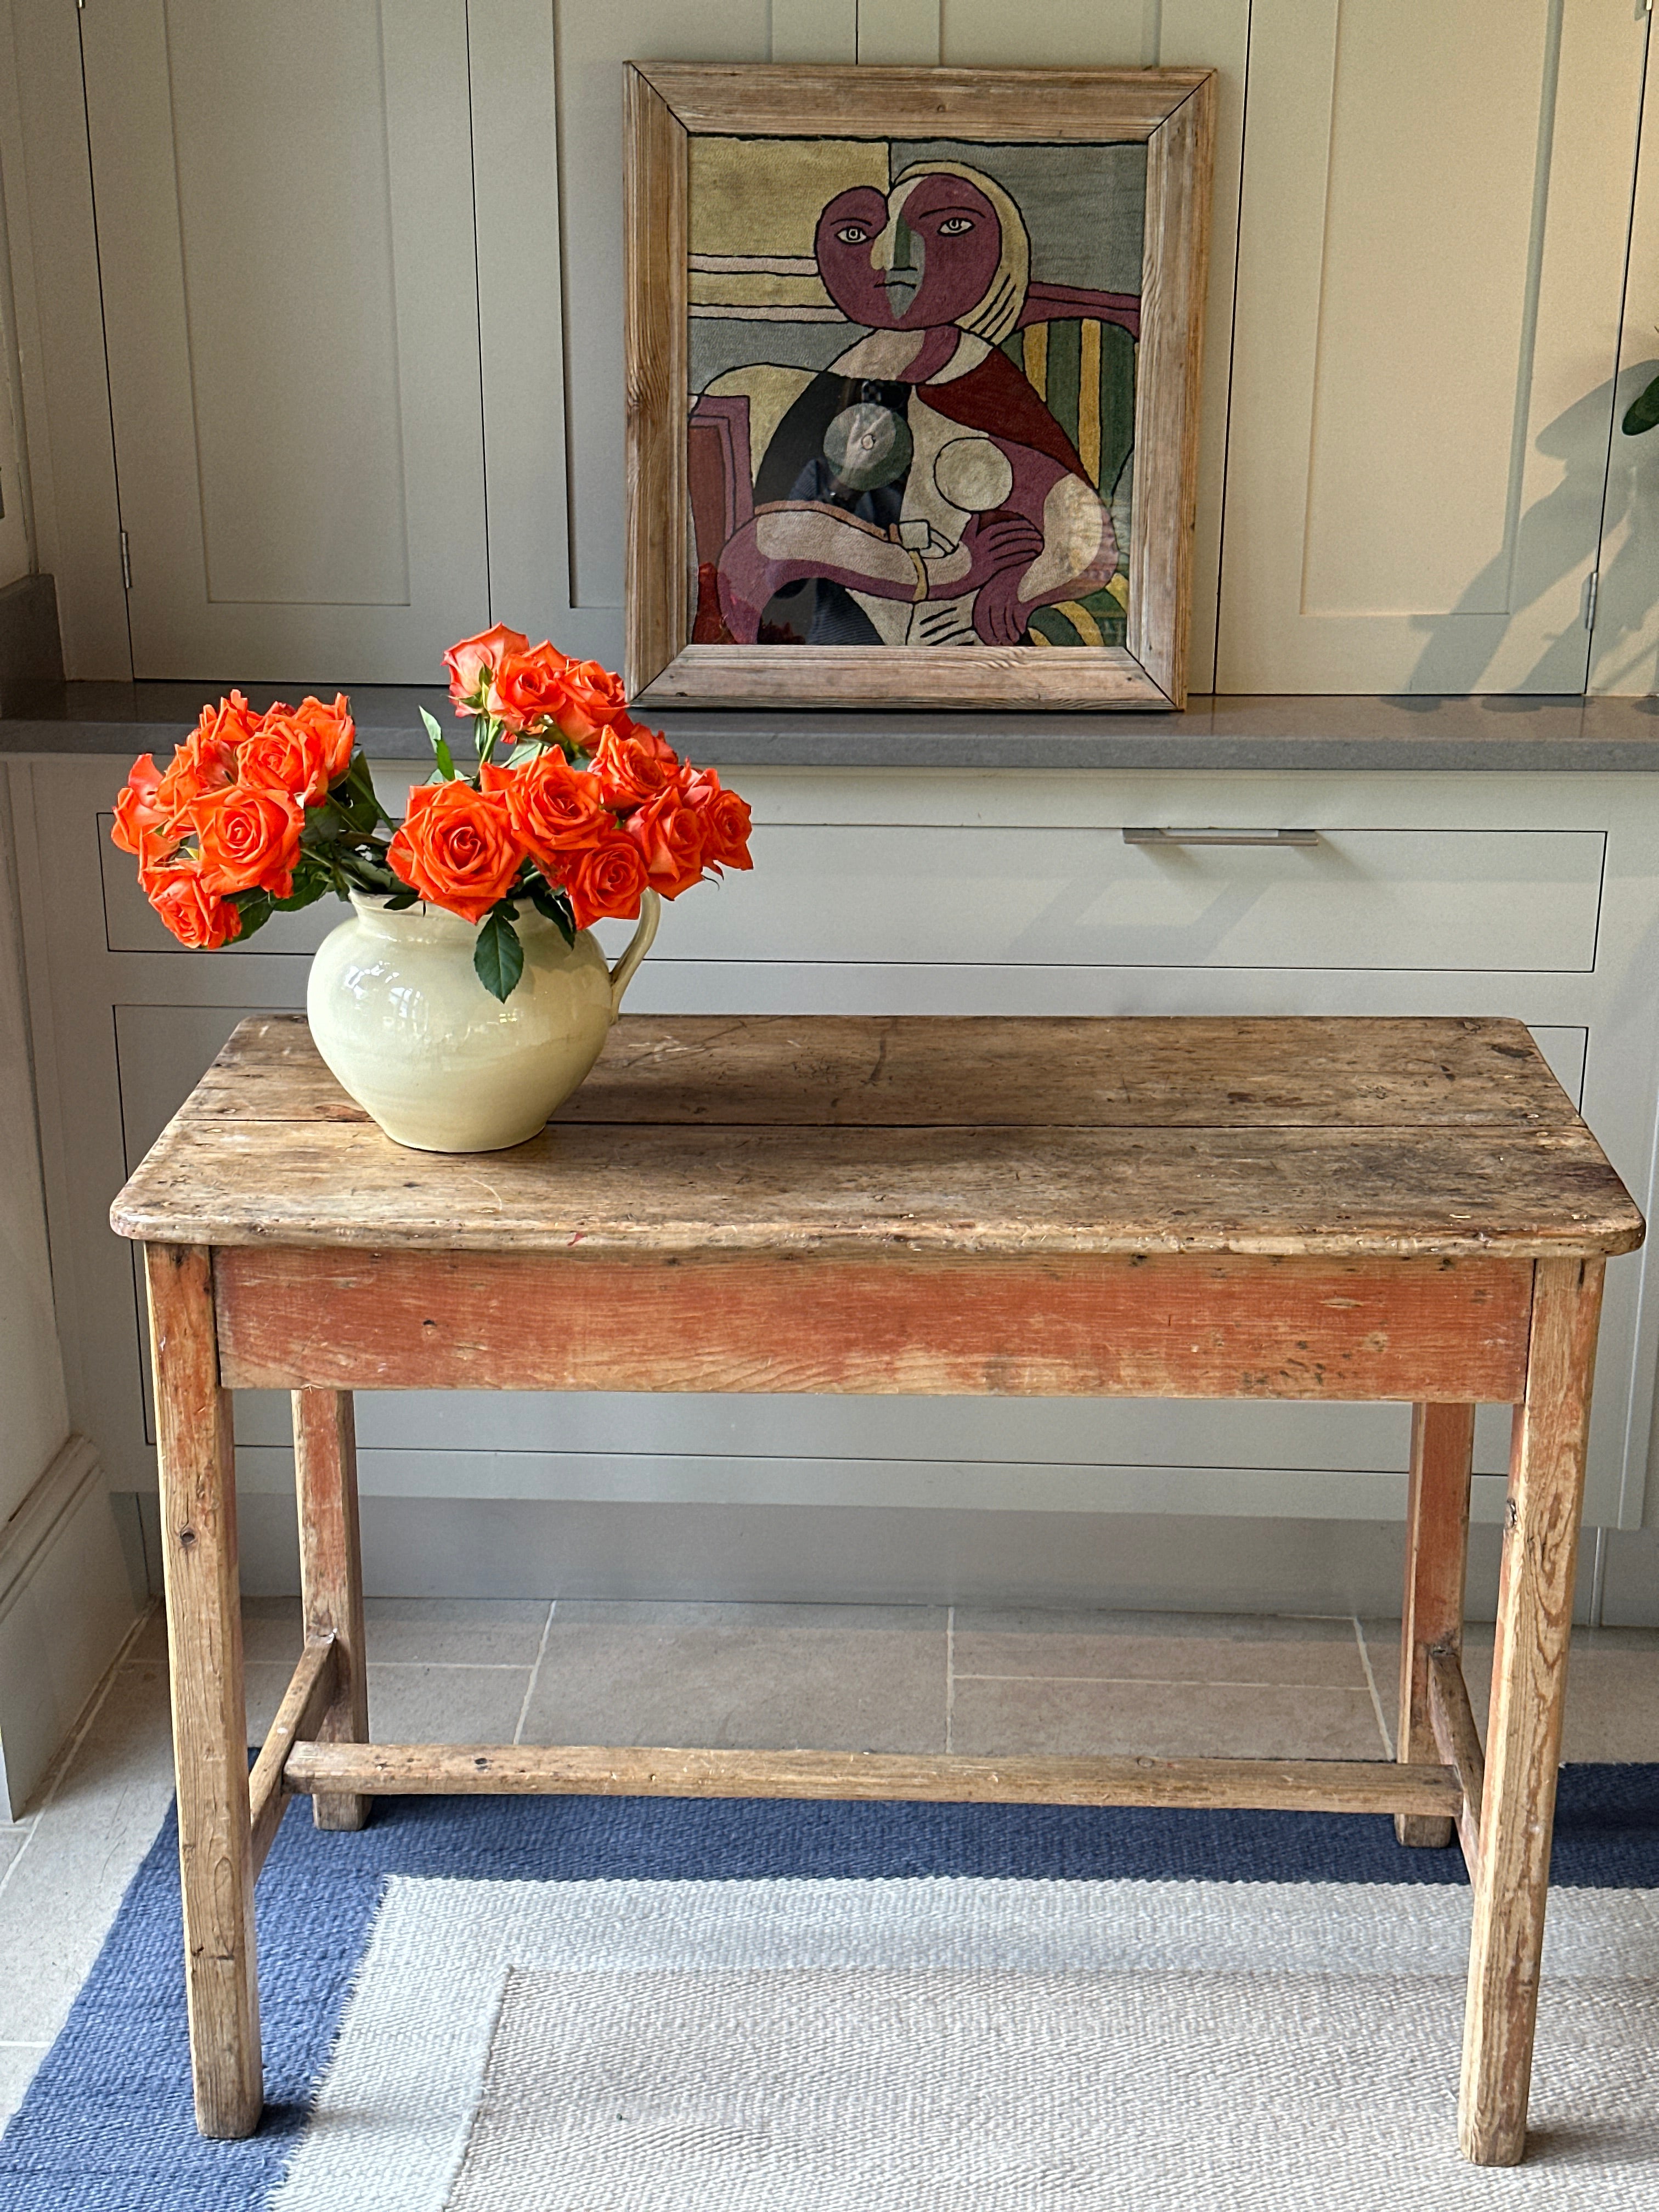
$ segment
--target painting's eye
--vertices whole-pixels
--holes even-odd
[[[975,227],[973,219],[968,216],[957,215],[947,217],[939,225],[939,235],[943,236],[962,235],[970,231]]]
[[[838,228],[835,234],[838,241],[848,246],[854,246],[867,242],[870,234],[866,228],[856,223],[849,223]]]

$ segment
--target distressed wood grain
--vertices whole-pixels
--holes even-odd
[[[1429,1655],[1428,1700],[1433,1741],[1441,1759],[1455,1773],[1462,1796],[1455,1822],[1472,1884],[1478,1884],[1481,1817],[1484,1792],[1484,1755],[1459,1657],[1455,1652],[1437,1650]]]
[[[999,1759],[953,1756],[786,1751],[582,1747],[301,1745],[296,1746],[288,1766],[292,1788],[350,1788],[370,1794],[555,1794],[1123,1806],[1225,1807],[1331,1812],[1447,1812],[1457,1789],[1446,1768],[1369,1762],[1013,1757]]]
[[[366,1125],[292,1124],[278,1137],[267,1124],[174,1122],[115,1202],[116,1232],[143,1241],[496,1250],[797,1253],[920,1252],[1020,1255],[1176,1251],[1340,1256],[1523,1256],[1627,1251],[1641,1241],[1642,1218],[1589,1132],[1124,1130],[556,1125],[513,1151],[471,1157],[410,1153]]]
[[[216,1283],[223,1372],[234,1388],[496,1389],[1404,1400],[1458,1389],[1487,1403],[1515,1399],[1522,1387],[1531,1274],[1526,1264],[1488,1259],[1384,1262],[1159,1255],[838,1259],[714,1257],[617,1261],[602,1255],[373,1252],[341,1257],[305,1250],[227,1248],[219,1254]]]
[[[292,1397],[302,1611],[306,1637],[328,1638],[335,1653],[331,1694],[320,1723],[305,1732],[331,1741],[366,1741],[369,1735],[354,1404],[349,1390],[301,1389]],[[367,1802],[349,1797],[318,1797],[313,1807],[314,1824],[322,1830],[361,1830],[368,1815]]]
[[[806,118],[823,132],[913,138],[980,139],[993,143],[1146,139],[1212,73],[1206,70],[1020,70],[696,64],[643,60],[632,64],[689,133],[799,137]]]
[[[1145,672],[1177,708],[1185,707],[1198,479],[1200,368],[1215,143],[1216,83],[1209,76],[1169,115],[1148,140],[1145,259],[1135,423],[1136,478],[1127,568],[1129,589],[1126,645]]]
[[[214,1323],[210,1254],[204,1249],[156,1245],[145,1253],[155,1383],[161,1521],[178,1803],[186,1991],[197,2124],[205,2136],[233,2140],[252,2134],[261,2117],[263,2085],[254,1923],[252,1863],[231,1406],[219,1374]]]
[[[1523,2154],[1595,1346],[1604,1270],[1599,1261],[1553,1260],[1537,1265],[1525,1401],[1516,1414],[1494,1649],[1460,2098],[1460,2142],[1466,2156],[1479,2165],[1516,2165]]]
[[[625,1016],[611,1029],[597,1066],[555,1117],[562,1122],[757,1125],[1157,1127],[1498,1128],[1577,1130],[1582,1121],[1522,1024],[1500,1018],[1099,1017]],[[185,1120],[371,1121],[322,1064],[302,1013],[252,1015],[240,1023],[179,1111]]]
[[[1474,1434],[1474,1404],[1418,1403],[1413,1407],[1407,1518],[1405,1588],[1401,1621],[1397,1756],[1404,1762],[1428,1758],[1436,1747],[1429,1706],[1431,1649],[1454,1655],[1462,1650],[1469,1505]],[[1451,1825],[1405,1817],[1396,1821],[1396,1835],[1402,1846],[1435,1848],[1450,1844]]]
[[[686,130],[648,79],[630,64],[624,67],[624,404],[626,424],[625,539],[629,586],[625,619],[624,682],[632,696],[679,653],[690,635],[687,562],[686,422],[689,407],[686,325],[688,211]]]
[[[295,1741],[315,1739],[336,1694],[338,1650],[333,1636],[307,1637],[302,1654],[251,1773],[248,1786],[253,1873],[256,1878],[276,1833],[290,1792],[284,1778],[287,1759]],[[334,1801],[318,1798],[317,1807]]]

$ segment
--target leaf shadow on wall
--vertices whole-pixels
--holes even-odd
[[[1598,657],[1618,671],[1654,653],[1644,627],[1659,597],[1659,432],[1627,439],[1617,424],[1626,406],[1659,370],[1659,361],[1648,360],[1597,386],[1545,426],[1535,440],[1535,451],[1565,464],[1559,482],[1519,515],[1514,536],[1474,576],[1448,615],[1417,618],[1428,636],[1409,680],[1409,691],[1426,709],[1436,697],[1479,692],[1517,616],[1545,598],[1567,577],[1594,566],[1597,543],[1617,544],[1600,569],[1595,645]],[[1532,700],[1583,694],[1588,684],[1591,641],[1580,595],[1565,625],[1551,635],[1523,675],[1504,677],[1503,711],[1526,711]]]

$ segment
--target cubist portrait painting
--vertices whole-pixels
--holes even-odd
[[[689,149],[690,490],[696,578],[694,643],[818,646],[1095,647],[1124,642],[1146,168],[1144,144],[997,144],[695,136]]]

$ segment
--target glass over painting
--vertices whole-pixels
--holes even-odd
[[[1124,642],[1146,174],[1145,146],[692,137],[690,147],[689,484],[696,576],[694,643],[1071,648]]]

